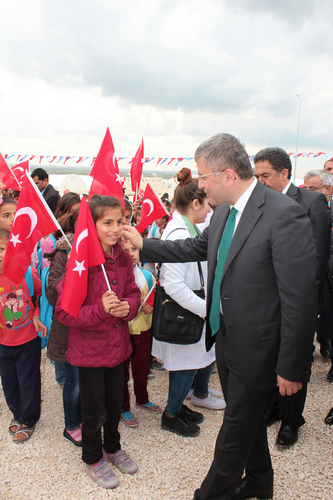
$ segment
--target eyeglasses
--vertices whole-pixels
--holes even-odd
[[[315,191],[320,190],[327,186],[328,185],[324,185],[321,187],[316,187],[312,186],[308,187],[303,186],[303,188],[308,190]]]
[[[225,170],[214,172],[213,172],[206,174],[199,174],[198,172],[198,177],[200,181],[200,179],[204,181],[205,181],[206,177],[211,176],[209,175],[214,175],[222,173],[222,172],[226,170],[224,169]]]

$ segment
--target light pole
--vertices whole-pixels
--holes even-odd
[[[296,173],[297,160],[298,148],[299,128],[300,124],[300,120],[301,104],[301,100],[299,95],[297,93],[296,96],[299,100],[299,107],[298,122],[297,131],[296,148],[295,163],[294,168],[294,170],[293,181],[295,185]]]

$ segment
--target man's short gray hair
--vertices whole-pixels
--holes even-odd
[[[332,188],[333,186],[333,175],[328,172],[324,170],[311,170],[304,175],[304,181],[307,179],[311,177],[319,177],[322,184],[322,188],[324,186],[330,185]]]
[[[229,134],[222,133],[214,136],[200,144],[196,150],[194,159],[197,163],[200,157],[204,158],[205,165],[210,168],[215,172],[221,171],[227,168],[231,168],[238,174],[241,179],[248,179],[253,176],[251,164],[247,153],[244,147],[237,138]]]

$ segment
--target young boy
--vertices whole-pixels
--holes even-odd
[[[41,356],[41,342],[37,332],[39,331],[46,337],[47,329],[41,322],[39,318],[39,310],[35,298],[41,294],[41,283],[36,269],[30,267],[20,283],[15,283],[5,276],[2,269],[9,236],[9,232],[0,228],[0,373],[3,390],[7,404],[13,415],[9,428],[9,432],[13,437],[14,443],[20,443],[29,439],[34,431],[35,425],[40,416],[41,390],[40,364]],[[30,292],[29,288],[33,290],[33,296]]]
[[[128,386],[129,376],[129,365],[132,364],[132,373],[134,384],[134,391],[136,398],[136,406],[151,412],[157,413],[161,413],[161,408],[153,403],[149,401],[147,389],[147,378],[149,371],[150,349],[150,330],[151,325],[153,308],[148,302],[143,303],[154,283],[154,279],[149,272],[139,269],[137,265],[139,261],[139,251],[132,246],[130,242],[122,243],[124,250],[128,252],[132,258],[133,268],[136,283],[141,291],[141,300],[142,306],[137,316],[131,324],[129,328],[133,351],[130,357],[123,363],[124,367],[124,398],[122,408],[121,420],[129,427],[137,427],[139,423],[130,410],[130,402]]]

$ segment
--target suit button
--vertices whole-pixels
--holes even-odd
[[[115,285],[117,284],[117,280],[112,280],[112,284]]]
[[[114,264],[114,260],[112,259],[110,259],[109,262],[110,264]]]
[[[115,328],[119,328],[119,324],[117,323],[113,326],[115,326]]]

